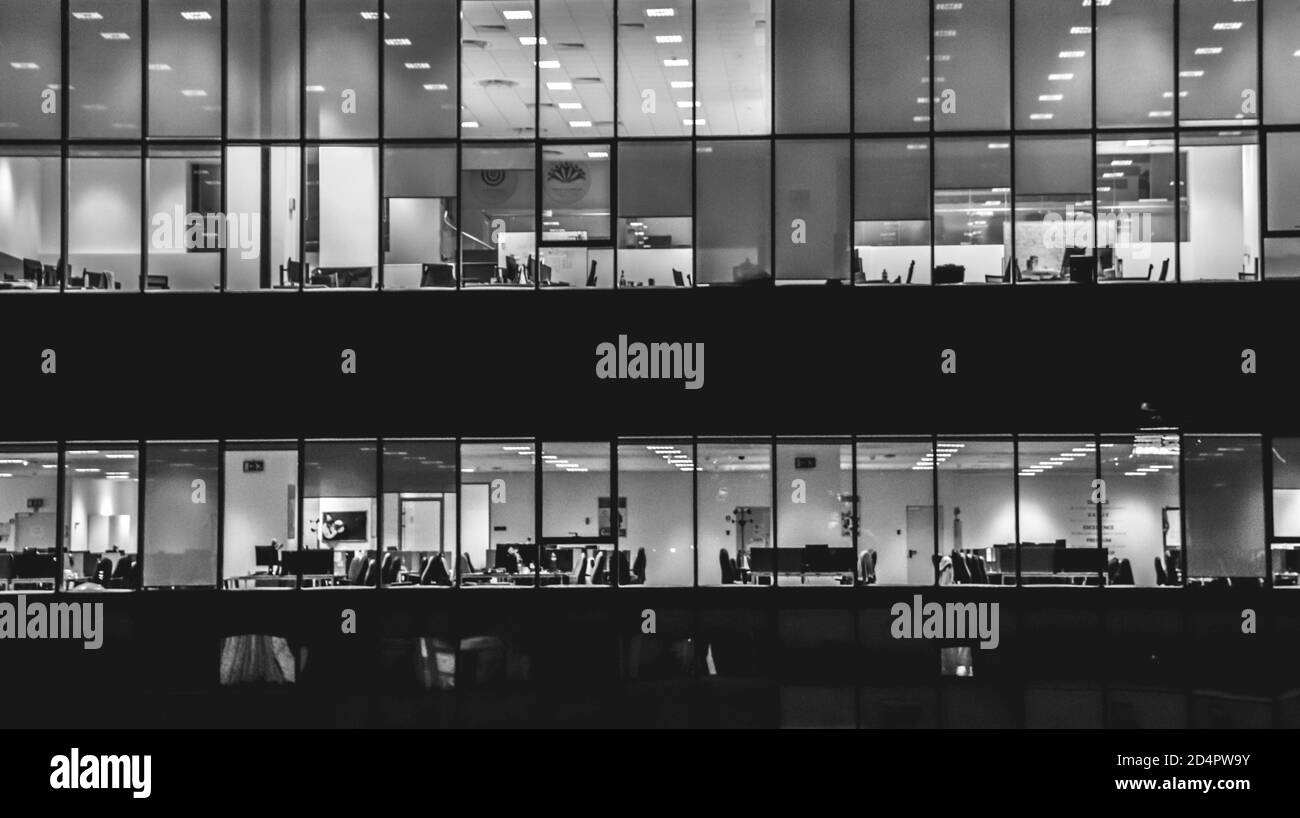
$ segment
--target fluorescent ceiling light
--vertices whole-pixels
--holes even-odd
[[[39,65],[34,62],[11,62],[11,67],[17,70],[39,70]]]
[[[581,102],[558,102],[558,108],[562,110],[580,110],[583,106]]]
[[[1055,116],[1051,113],[1032,113],[1028,116],[1030,120],[1051,120]]]
[[[1084,35],[1091,34],[1091,26],[1072,26],[1069,32],[1074,35]]]
[[[688,59],[671,58],[663,60],[663,65],[666,67],[687,67],[691,64]]]
[[[1066,51],[1060,51],[1058,57],[1061,59],[1075,59],[1085,57],[1087,52],[1079,50],[1070,50]]]
[[[73,17],[78,20],[102,20],[103,18],[102,13],[91,11],[89,12],[72,12]]]
[[[385,44],[391,46],[409,46],[412,44],[410,38],[385,38]]]
[[[994,143],[988,143],[988,149],[993,150],[1006,149],[1010,149],[1010,143],[1006,142],[998,142]]]
[[[325,89],[323,85],[309,85],[305,87],[305,91],[311,93],[319,93],[324,92]]]
[[[936,3],[935,8],[938,11],[958,11],[962,9],[962,3],[958,2],[947,2],[943,3]]]
[[[697,126],[702,126],[706,124],[706,120],[702,119],[695,119],[693,120],[687,119],[683,121],[683,125],[690,126],[692,125]]]
[[[1048,81],[1071,81],[1074,77],[1074,73],[1052,73],[1048,75]]]
[[[1242,22],[1218,22],[1213,25],[1213,30],[1219,31],[1232,30],[1238,30],[1242,28],[1243,24]]]
[[[1133,160],[1129,159],[1113,159],[1110,164],[1117,167],[1130,166],[1133,164]]]
[[[101,37],[107,40],[122,41],[130,39],[130,35],[124,32],[101,32]]]
[[[1219,54],[1223,51],[1223,47],[1203,47],[1195,49],[1195,55],[1215,55]]]
[[[592,127],[592,122],[584,120],[577,120],[575,121],[571,121],[568,123],[570,127],[577,128],[588,128]]]
[[[1184,70],[1179,72],[1179,76],[1185,78],[1196,78],[1204,75],[1204,70]]]
[[[540,69],[559,69],[561,65],[560,61],[556,60],[543,60],[538,63]]]
[[[185,20],[192,21],[202,21],[211,20],[212,18],[211,14],[206,11],[188,11],[180,13]]]
[[[372,11],[364,11],[359,13],[363,19],[373,21],[379,19],[379,13]],[[384,19],[391,19],[391,15],[386,12],[384,14]]]
[[[675,16],[675,8],[650,8],[645,10],[646,17],[670,17]]]
[[[423,85],[424,90],[431,91],[444,91],[448,90],[448,86],[443,83],[428,83]]]
[[[520,44],[526,46],[543,45],[547,45],[549,41],[545,37],[521,36],[519,39]]]
[[[1167,118],[1172,116],[1172,111],[1152,111],[1147,115],[1151,118]]]
[[[171,71],[172,67],[168,64],[164,63],[152,63],[147,67],[152,71]]]
[[[503,13],[503,17],[507,20],[529,20],[533,18],[533,13],[529,10],[505,10]]]
[[[606,159],[609,157],[609,153],[606,151],[588,151],[587,154],[588,158],[595,159]]]
[[[462,128],[466,129],[479,128],[479,123],[472,121],[464,121],[460,124]]]
[[[1063,94],[1043,94],[1038,96],[1038,101],[1043,102],[1055,102],[1063,100]]]
[[[693,81],[670,81],[670,87],[674,89],[689,89],[694,87]],[[1299,51],[1297,55],[1300,55]]]
[[[557,91],[563,91],[572,90],[572,83],[565,81],[546,82],[548,90]]]
[[[937,38],[951,38],[956,36],[957,34],[956,30],[948,29],[942,30],[935,30],[934,35]]]
[[[99,468],[75,468],[75,472],[82,473],[97,473],[101,471]]]
[[[108,459],[133,459],[137,456],[133,453],[108,453],[104,455]]]
[[[207,91],[200,89],[183,89],[181,92],[184,97],[207,97]]]
[[[680,100],[676,102],[677,108],[691,108],[700,107],[701,103],[698,101]]]
[[[912,117],[914,122],[926,122],[931,118],[927,115],[916,115]]]
[[[1121,172],[1106,172],[1102,174],[1102,178],[1123,178],[1125,173]]]
[[[906,145],[906,150],[925,150],[929,147],[925,144],[915,143],[910,143]]]
[[[657,35],[655,39],[658,44],[673,44],[680,43],[684,40],[681,35]]]
[[[407,62],[403,64],[407,70],[427,70],[431,68],[430,62]]]

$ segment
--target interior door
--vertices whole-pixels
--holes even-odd
[[[430,551],[441,552],[443,548],[443,503],[441,498],[423,498],[419,499],[402,499],[402,508],[400,538],[400,548],[403,552],[414,551]]]
[[[932,585],[934,581],[935,513],[935,506],[927,505],[914,506],[908,505],[906,511],[907,575],[909,585]]]

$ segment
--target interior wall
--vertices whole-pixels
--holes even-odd
[[[284,451],[268,450],[264,451],[230,451],[226,452],[225,485],[222,492],[225,505],[223,572],[224,577],[245,576],[255,571],[255,545],[269,545],[273,539],[291,549],[296,547],[296,538],[290,537],[290,514],[296,515],[296,501],[290,511],[291,488],[296,490],[297,472],[297,452],[292,450]],[[260,472],[243,472],[242,461],[251,459],[264,461],[264,470]]]
[[[53,477],[0,478],[0,523],[9,523],[11,528],[7,539],[0,539],[0,549],[19,550],[25,545],[15,540],[15,530],[13,526],[18,514],[25,514],[33,512],[27,505],[29,499],[39,499],[44,501],[41,512],[55,512],[57,500],[57,480]]]
[[[370,147],[324,146],[319,149],[319,187],[320,251],[318,265],[324,267],[375,267],[378,248],[378,150]]]
[[[764,471],[704,471],[697,473],[699,494],[698,515],[699,585],[716,585],[721,583],[720,553],[724,548],[732,559],[736,559],[736,526],[728,520],[736,507],[749,506],[770,509],[772,504],[771,473]],[[705,450],[701,448],[701,460],[705,455]]]
[[[104,546],[117,548],[128,553],[135,553],[137,544],[138,482],[131,480],[68,478],[67,483],[68,501],[68,515],[67,546],[70,551],[100,550]],[[107,528],[98,528],[110,517]]]
[[[146,513],[143,573],[143,583],[146,587],[195,585],[212,586],[217,583],[217,509],[219,498],[216,463],[209,455],[197,455],[209,462],[197,468],[187,469],[169,465],[147,471],[144,500]],[[206,503],[194,503],[192,481],[197,478],[206,481]]]

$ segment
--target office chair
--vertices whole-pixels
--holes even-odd
[[[968,553],[967,556],[969,563],[969,570],[973,583],[978,584],[988,584],[988,577],[986,567],[984,560],[974,554]]]
[[[913,277],[915,266],[915,259],[910,261],[906,277],[906,283],[909,284],[913,283]]]
[[[366,558],[366,566],[362,576],[362,585],[369,587],[373,587],[376,583],[381,565],[379,560],[368,554]]]
[[[383,584],[388,585],[397,583],[401,574],[402,563],[398,554],[392,551],[385,553],[383,558],[381,571]]]
[[[1119,580],[1118,584],[1134,586],[1135,582],[1130,561],[1126,558],[1120,559],[1118,576]]]
[[[588,584],[588,574],[587,576],[588,560],[586,554],[576,555],[580,563],[576,582],[580,585],[584,585]]]
[[[631,570],[631,584],[645,584],[646,580],[646,565],[647,561],[646,557],[645,548],[639,547]]]
[[[0,556],[0,580],[8,580],[13,578],[14,571],[13,562],[13,555],[8,553],[2,553]]]
[[[452,584],[451,579],[441,554],[434,553],[428,559],[420,578],[420,585],[431,585],[448,586]]]
[[[597,286],[597,260],[592,259],[590,263],[590,268],[586,283],[586,287],[593,287]]]
[[[353,585],[359,584],[360,579],[365,566],[365,558],[357,556],[354,552],[350,558],[347,567],[345,575],[345,580],[346,584]]]
[[[1146,276],[1146,280],[1150,281],[1152,277],[1154,270],[1154,264],[1150,262]]]
[[[859,583],[865,585],[874,584],[876,581],[875,566],[876,560],[876,551],[869,549],[863,551],[859,558]]]
[[[935,267],[933,273],[934,283],[938,285],[945,284],[960,284],[964,282],[965,272],[965,266],[954,264],[942,264]]]
[[[735,564],[726,549],[721,549],[719,553],[719,558],[721,573],[721,580],[722,584],[735,584],[736,580],[736,573]]]
[[[682,287],[686,286],[685,283],[684,274],[679,270],[673,267],[672,272],[675,287]]]
[[[475,573],[475,570],[469,555],[467,554],[461,554],[459,562],[459,571],[462,576]]]
[[[39,260],[29,259],[24,258],[22,261],[24,279],[39,282],[43,273],[43,266]]]
[[[1155,557],[1154,560],[1156,575],[1156,581],[1158,586],[1164,586],[1169,584],[1167,574],[1166,574],[1162,559],[1159,557]]]
[[[506,260],[506,266],[505,281],[508,283],[527,283],[521,278],[520,269],[516,257],[512,255],[507,255]],[[528,258],[528,267],[530,271],[534,262],[531,254]]]
[[[422,264],[422,271],[420,288],[432,287],[453,288],[457,285],[453,265],[449,263],[439,263],[429,264]]]
[[[279,269],[281,285],[292,284],[296,285],[302,282],[302,263],[289,258],[286,265],[280,265]]]
[[[1170,263],[1170,259],[1166,258],[1162,263],[1161,272],[1158,281],[1162,282],[1166,281]]]
[[[134,555],[125,555],[118,560],[112,574],[110,581],[112,587],[119,588],[126,587],[131,578],[132,566],[135,559]]]
[[[962,553],[955,550],[952,553],[953,577],[955,583],[960,584],[968,584],[971,580],[968,564]]]

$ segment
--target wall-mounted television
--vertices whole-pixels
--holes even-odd
[[[362,542],[368,541],[368,511],[326,511],[321,514],[321,541],[327,543]]]

